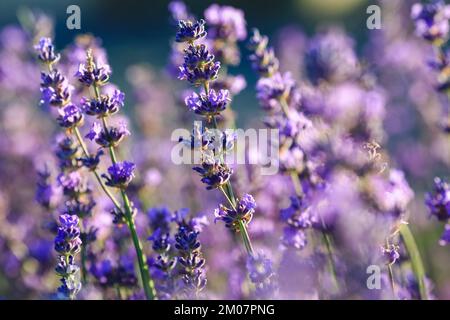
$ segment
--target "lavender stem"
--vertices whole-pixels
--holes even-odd
[[[419,251],[413,235],[408,225],[403,223],[399,229],[401,235],[407,251],[410,257],[411,262],[413,271],[418,283],[419,288],[420,296],[422,300],[428,300],[427,290],[426,290],[424,278],[425,274],[424,268],[420,253]]]

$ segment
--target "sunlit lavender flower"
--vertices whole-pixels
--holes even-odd
[[[112,95],[101,95],[99,99],[85,99],[83,105],[83,109],[86,114],[94,116],[101,117],[110,116],[116,114],[124,105],[124,93],[116,89]]]
[[[219,208],[215,209],[214,213],[215,217],[215,221],[220,220],[224,222],[226,227],[238,232],[240,229],[239,225],[241,221],[244,225],[248,225],[252,219],[256,207],[256,203],[253,197],[249,194],[245,194],[237,203],[236,209],[230,208],[223,205],[219,205]]]
[[[209,161],[203,161],[201,167],[194,167],[193,170],[199,173],[202,177],[201,181],[208,186],[205,188],[209,190],[219,188],[223,186],[227,183],[231,176],[233,172],[233,170],[225,164],[220,163],[222,162],[211,160]]]
[[[38,58],[43,62],[49,65],[50,65],[56,62],[60,59],[60,55],[59,54],[55,54],[54,47],[54,46],[51,39],[49,38],[43,37],[35,47],[35,48],[38,53]]]
[[[88,64],[80,64],[78,70],[75,75],[81,83],[87,86],[90,86],[94,84],[98,86],[102,86],[106,84],[109,80],[110,72],[110,66],[106,65],[97,66],[93,64],[92,56],[90,59],[88,56]]]
[[[125,122],[121,122],[117,128],[112,126],[105,131],[101,124],[94,122],[89,132],[85,137],[93,141],[94,141],[101,146],[105,148],[112,146],[116,148],[125,136],[129,136],[130,134],[129,130],[128,130]]]
[[[450,6],[445,4],[445,2],[440,0],[425,4],[417,3],[412,6],[411,12],[411,16],[415,23],[416,31],[417,34],[427,40],[433,42],[441,42],[446,40],[448,36],[449,28]]]
[[[259,298],[268,298],[269,296],[274,294],[275,284],[273,280],[274,274],[271,260],[266,257],[263,253],[257,253],[259,254],[249,256],[246,264],[249,275],[250,280],[256,287],[255,295]]]
[[[448,183],[437,177],[434,180],[434,188],[433,192],[427,193],[425,197],[425,203],[429,210],[431,215],[435,216],[438,220],[443,221],[450,219],[450,189]]]
[[[46,104],[53,106],[58,106],[58,107],[66,105],[70,101],[73,88],[69,83],[66,78],[61,75],[56,69],[49,74],[41,73],[41,98],[40,103],[45,105]]]
[[[81,124],[83,120],[83,115],[80,111],[80,110],[76,105],[72,104],[69,104],[64,107],[63,108],[58,110],[60,115],[58,116],[57,121],[60,126],[64,128],[72,128]]]
[[[55,238],[55,250],[59,255],[59,262],[56,268],[56,272],[60,275],[62,284],[58,289],[58,293],[67,299],[74,299],[81,288],[81,284],[79,278],[79,268],[74,263],[74,258],[76,254],[80,252],[82,243],[80,237],[79,220],[77,216],[72,216],[67,214],[63,214],[59,218],[60,225],[58,229],[58,232]]]
[[[273,74],[278,71],[279,67],[279,61],[275,56],[273,48],[268,47],[268,36],[262,36],[257,29],[253,29],[253,33],[249,41],[248,46],[252,53],[249,57],[252,64],[253,69],[260,75],[269,77]]]
[[[196,22],[180,20],[178,23],[178,31],[176,34],[176,42],[192,42],[196,40],[200,39],[206,36],[205,25],[205,20],[196,21]]]
[[[228,90],[220,90],[216,92],[214,89],[210,89],[208,93],[202,92],[198,95],[195,91],[189,96],[186,97],[185,102],[188,108],[193,111],[197,114],[208,117],[212,117],[219,114],[225,109],[227,105],[230,100]]]
[[[106,179],[106,185],[113,187],[119,188],[123,189],[127,187],[134,177],[134,171],[136,167],[134,163],[127,161],[118,162],[109,167],[108,170],[109,176],[103,173],[102,177]]]
[[[214,55],[209,52],[207,48],[203,43],[199,45],[190,45],[186,50],[185,48],[184,62],[180,69],[179,80],[186,80],[195,85],[199,85],[203,84],[208,81],[216,80],[220,67],[220,62],[214,60]]]

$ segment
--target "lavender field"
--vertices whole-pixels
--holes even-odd
[[[160,17],[155,28],[150,18],[138,22],[123,12],[123,34],[114,31],[121,18],[111,2],[60,4],[53,11],[49,2],[3,3],[0,18],[0,299],[67,300],[254,300],[331,300],[450,300],[450,45],[450,4],[440,1],[382,0],[378,1],[348,0],[333,8],[328,0],[285,1],[277,11],[240,1],[201,2],[173,0],[156,4],[152,14]],[[148,22],[152,37],[133,31],[136,23],[142,31]],[[147,14],[131,1],[136,17]],[[89,10],[103,13],[94,20]]]

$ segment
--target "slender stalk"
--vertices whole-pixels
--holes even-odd
[[[139,268],[141,279],[145,294],[148,299],[152,300],[156,299],[156,293],[153,281],[150,277],[149,271],[147,263],[147,259],[142,249],[142,244],[141,244],[137,233],[135,224],[133,216],[133,211],[128,197],[125,190],[122,188],[120,192],[122,197],[125,214],[125,219],[130,232],[138,261]],[[114,147],[110,145],[109,149],[110,157],[113,164],[117,164],[117,158],[115,154]],[[105,117],[102,117],[103,130],[108,133],[108,125]],[[93,86],[96,98],[99,99],[100,97],[100,92],[98,86],[94,84]]]
[[[87,270],[86,266],[87,250],[87,243],[82,243],[81,248],[81,254],[80,252],[81,258],[81,280],[83,285],[85,285],[87,282]],[[80,222],[79,226],[80,230],[80,232],[83,232],[83,226],[81,222]]]
[[[388,263],[387,265],[389,277],[389,279],[391,286],[393,297],[394,298],[396,297],[395,288],[395,283],[393,271],[392,267],[393,263]],[[389,238],[390,237],[386,238],[386,247],[388,248],[390,247]]]
[[[419,288],[420,296],[422,300],[428,300],[427,291],[425,285],[425,271],[419,250],[416,243],[413,235],[408,225],[403,223],[398,227],[407,251],[410,257],[413,272],[415,276],[418,283]]]
[[[247,226],[239,219],[239,230],[241,234],[244,245],[246,249],[248,255],[253,256],[254,252],[250,237],[248,233]],[[232,208],[236,211],[236,200],[232,186],[229,181],[222,187],[219,188],[225,196]],[[213,128],[218,129],[217,122],[215,116],[212,119]],[[209,87],[208,82],[205,82],[204,87],[206,93],[208,93]]]
[[[396,293],[395,286],[395,282],[393,272],[392,265],[390,264],[387,265],[388,270],[389,278],[391,286],[392,293],[395,300],[395,291]]]
[[[122,212],[122,210],[121,206],[109,189],[106,186],[101,178],[99,173],[98,173],[97,169],[92,170],[92,171],[98,182],[100,186],[105,193],[111,200],[115,207],[121,212]],[[80,132],[77,126],[74,130],[77,139],[86,157],[87,157],[91,156],[84,142]]]

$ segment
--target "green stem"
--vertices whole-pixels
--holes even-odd
[[[82,283],[84,286],[87,282],[87,270],[86,266],[87,250],[87,243],[82,243],[81,248],[81,277]],[[80,226],[79,226],[81,234],[83,231],[83,227],[81,221],[80,222]]]
[[[396,295],[395,290],[395,282],[393,272],[392,265],[390,264],[387,265],[388,270],[389,278],[391,286],[392,293],[395,300]]]
[[[413,235],[408,225],[403,223],[400,226],[399,230],[401,235],[407,251],[410,257],[413,272],[415,276],[418,283],[419,288],[420,296],[422,300],[428,300],[427,291],[425,285],[425,271],[419,250],[416,243]]]

